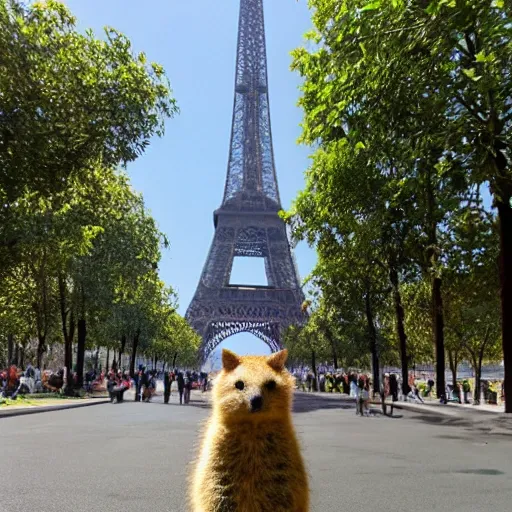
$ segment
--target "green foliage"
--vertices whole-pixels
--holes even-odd
[[[421,2],[354,0],[310,0],[315,28],[306,35],[308,47],[294,50],[293,67],[304,79],[300,104],[304,111],[302,143],[313,146],[312,164],[306,175],[306,187],[297,197],[290,211],[282,215],[292,226],[295,237],[316,245],[320,261],[312,274],[326,304],[339,310],[338,326],[345,322],[353,328],[348,338],[354,341],[364,337],[364,298],[370,294],[381,359],[396,363],[399,346],[395,325],[405,327],[409,362],[433,361],[432,340],[435,335],[438,350],[444,346],[443,329],[432,329],[432,318],[441,323],[444,309],[436,292],[443,282],[448,288],[442,295],[447,301],[447,348],[453,349],[452,310],[476,313],[470,304],[452,302],[452,284],[463,280],[478,289],[483,286],[497,298],[497,267],[478,263],[477,253],[497,255],[498,239],[487,236],[494,221],[482,208],[479,187],[487,182],[496,202],[510,208],[512,176],[510,166],[510,66],[512,58],[512,28],[510,7],[505,3],[482,0]],[[481,343],[486,331],[471,335]],[[482,299],[496,315],[496,305]],[[398,313],[400,300],[404,309],[403,321]],[[475,218],[484,214],[490,218],[484,223]]]
[[[184,318],[179,315],[174,311],[170,311],[165,308],[162,312],[160,328],[158,335],[149,347],[148,352],[155,355],[159,361],[163,361],[169,364],[175,363],[181,367],[194,366],[197,362],[197,357],[201,339],[199,335],[191,328]]]
[[[461,349],[464,354],[476,370],[484,362],[499,362],[502,358],[502,350],[500,341],[500,300],[499,271],[497,263],[499,249],[497,227],[494,219],[483,211],[472,210],[470,223],[464,218],[458,221],[453,232],[452,241],[455,249],[451,255],[445,297],[446,322],[448,339],[451,345]]]
[[[67,186],[67,178],[71,176],[86,179],[92,167],[99,162],[107,168],[135,160],[146,148],[152,135],[163,133],[163,118],[177,111],[163,69],[158,64],[147,64],[143,55],[133,55],[129,40],[113,28],[105,28],[104,38],[98,40],[90,30],[83,34],[76,31],[76,20],[62,3],[52,0],[32,3],[28,8],[13,0],[0,0],[0,45],[2,52],[0,75],[2,138],[0,149],[0,189],[3,202],[16,200],[28,190],[40,192],[47,197]]]
[[[96,38],[92,32],[81,33],[76,30],[76,20],[62,3],[52,0],[31,3],[27,8],[15,0],[0,0],[0,162],[0,347],[5,354],[7,334],[13,335],[17,347],[37,337],[39,359],[51,344],[64,340],[67,365],[71,366],[72,347],[78,337],[78,354],[82,358],[86,348],[105,346],[149,353],[158,339],[169,339],[184,358],[191,358],[197,348],[197,337],[174,312],[176,299],[174,291],[163,284],[158,275],[161,247],[168,247],[168,241],[146,209],[141,196],[133,191],[127,177],[119,168],[136,159],[146,150],[152,135],[163,135],[165,119],[178,112],[164,70],[160,65],[147,62],[144,54],[134,55],[128,38],[111,28],[106,28],[102,38]]]

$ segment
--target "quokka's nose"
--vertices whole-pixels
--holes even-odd
[[[262,396],[256,396],[252,398],[251,399],[250,403],[251,407],[251,412],[256,412],[261,410],[263,404],[263,400]]]

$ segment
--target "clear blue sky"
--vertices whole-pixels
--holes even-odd
[[[135,52],[144,51],[149,59],[164,65],[181,111],[179,116],[167,122],[164,139],[155,138],[145,154],[128,168],[134,187],[143,193],[147,205],[162,231],[168,235],[172,246],[164,253],[161,268],[161,277],[179,292],[180,313],[184,314],[193,295],[213,236],[213,211],[220,206],[226,174],[232,112],[239,0],[73,0],[64,0],[78,20],[79,29],[92,28],[99,37],[105,25],[114,27],[130,38]],[[290,51],[303,43],[303,34],[312,27],[306,0],[264,0],[265,9],[271,117],[277,173],[283,207],[287,208],[304,183],[304,172],[308,166],[309,149],[295,144],[300,132],[302,112],[296,105],[299,95],[300,78],[290,71]],[[269,353],[265,344],[248,333],[226,339],[221,346],[242,353]],[[261,271],[256,261],[246,257],[243,266],[235,268],[231,280],[250,285]],[[305,277],[313,268],[316,258],[314,251],[301,243],[295,251],[301,277]]]

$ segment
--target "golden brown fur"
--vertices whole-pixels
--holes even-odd
[[[309,512],[309,488],[303,461],[292,423],[291,408],[294,380],[284,368],[287,352],[283,351],[267,357],[250,356],[240,357],[224,349],[223,354],[223,369],[215,381],[213,391],[213,410],[196,465],[191,488],[192,512]],[[270,383],[275,381],[275,389]]]

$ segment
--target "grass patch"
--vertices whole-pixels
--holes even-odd
[[[84,394],[80,396],[71,397],[58,393],[39,393],[26,396],[24,395],[18,395],[17,399],[13,400],[10,398],[0,398],[0,410],[9,407],[20,407],[35,406],[33,407],[58,404],[64,401],[70,401],[75,402],[83,399],[92,398],[106,398],[109,396],[107,395],[87,396]]]
[[[15,406],[27,406],[34,405],[33,401],[28,399],[23,396],[19,396],[14,400],[10,398],[0,398],[0,408],[10,407]]]

